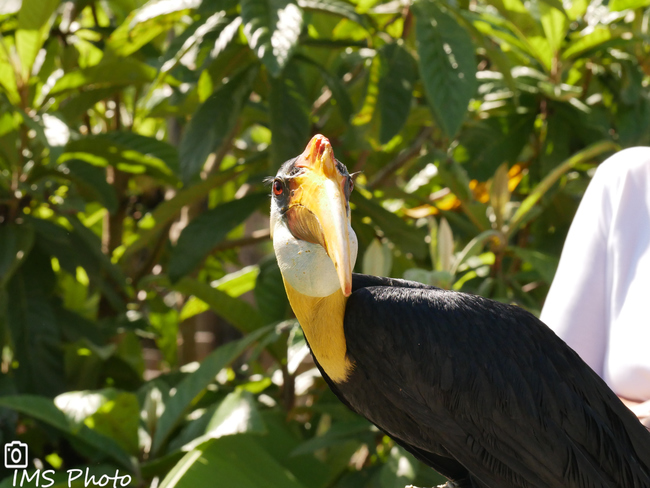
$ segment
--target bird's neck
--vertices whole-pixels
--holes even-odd
[[[316,359],[327,374],[334,382],[341,383],[345,381],[350,373],[353,366],[347,355],[347,349],[344,331],[344,316],[347,299],[343,294],[340,288],[331,295],[324,297],[314,297],[301,294],[296,290],[284,279],[285,288],[292,308],[304,332],[305,336]]]

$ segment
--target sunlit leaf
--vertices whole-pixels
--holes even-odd
[[[367,248],[363,257],[362,273],[377,276],[389,276],[392,268],[392,253],[390,249],[386,244],[381,242],[377,239],[373,239],[372,243]]]
[[[70,72],[58,79],[50,91],[50,95],[58,95],[75,89],[94,90],[110,87],[116,87],[130,85],[140,85],[153,80],[156,75],[156,69],[130,57],[122,59],[114,58],[100,62],[98,65]]]
[[[644,8],[650,6],[650,0],[613,0],[609,2],[609,7],[610,11],[614,12],[629,9],[633,9]]]
[[[413,6],[416,13],[416,31],[418,46],[420,76],[423,82],[429,103],[436,119],[449,137],[455,136],[464,120],[470,99],[475,95],[476,85],[476,63],[473,44],[468,34],[449,13],[445,12],[429,0],[421,0]]]
[[[357,13],[354,5],[342,0],[297,0],[298,6],[305,10],[312,10],[325,12],[343,17],[362,25],[366,24],[363,16]]]
[[[257,330],[267,322],[255,308],[248,303],[241,299],[233,297],[209,284],[185,277],[172,285],[174,289],[188,296],[195,296],[203,302],[209,305],[211,310],[225,319],[236,328],[245,333]]]
[[[72,439],[108,456],[122,466],[129,470],[133,469],[133,460],[120,447],[114,440],[91,429],[84,425],[80,426],[70,419],[60,410],[56,406],[52,400],[40,396],[30,395],[22,395],[18,396],[6,396],[0,397],[0,406],[8,408],[38,420],[57,429]]]
[[[189,450],[198,446],[209,439],[214,439],[229,435],[241,434],[245,433],[252,434],[266,434],[267,431],[259,411],[257,402],[251,393],[243,389],[239,389],[234,392],[227,395],[218,407],[210,419],[204,433],[185,446],[183,450]]]
[[[302,12],[296,3],[291,0],[242,0],[241,7],[244,33],[251,48],[274,77],[279,76],[289,60],[297,43],[302,27],[303,17]]]
[[[212,382],[219,371],[230,364],[249,346],[271,330],[271,328],[262,328],[237,341],[231,342],[218,348],[203,360],[198,370],[186,376],[178,385],[174,394],[167,402],[163,413],[159,420],[153,440],[152,452],[157,453],[166,441],[174,428],[178,425],[186,410],[200,393]]]
[[[18,28],[16,32],[16,47],[20,60],[23,79],[27,80],[31,72],[33,64],[40,49],[47,36],[50,18],[60,3],[60,0],[23,0],[21,8],[18,14]]]
[[[214,473],[218,471],[220,482],[227,486],[242,488],[305,488],[302,484],[297,481],[294,475],[279,464],[256,442],[256,436],[248,435],[227,436],[207,442],[187,454],[170,472],[160,485],[161,488],[193,488],[210,484],[214,478]]]
[[[105,390],[68,392],[58,396],[54,400],[55,405],[62,411],[78,426],[85,425],[94,431],[112,439],[127,452],[133,455],[137,455],[138,449],[138,442],[137,431],[139,424],[140,411],[137,397],[133,394],[112,389]]]
[[[559,9],[548,5],[547,3],[541,2],[540,4],[541,18],[543,29],[551,49],[554,53],[559,51],[563,42],[569,27],[569,20],[564,12],[564,9]]]

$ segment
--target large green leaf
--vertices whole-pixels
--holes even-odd
[[[91,67],[69,72],[57,80],[48,94],[57,95],[81,88],[85,90],[95,90],[110,87],[119,87],[132,85],[136,86],[152,81],[156,75],[155,69],[131,57],[125,58],[112,58],[103,60],[98,64]]]
[[[186,295],[196,297],[207,304],[216,313],[221,316],[236,328],[245,333],[253,331],[268,323],[256,309],[245,301],[241,299],[230,296],[229,294],[214,287],[209,284],[188,278],[183,278],[172,286],[174,289]]]
[[[260,272],[257,278],[254,294],[258,309],[267,322],[281,321],[285,319],[290,309],[289,303],[287,298],[281,273],[275,257],[272,253],[260,262]]]
[[[506,161],[511,165],[517,162],[517,158],[526,144],[534,126],[535,118],[535,113],[523,113],[525,114],[508,115],[501,117],[493,117],[468,124],[459,137],[459,145],[455,148],[453,153],[455,160],[463,164],[471,178],[481,181],[485,181],[493,175],[499,165]]]
[[[259,411],[258,403],[252,393],[240,388],[234,392],[227,395],[219,405],[211,416],[206,426],[203,434],[195,438],[188,444],[184,446],[184,450],[188,450],[196,447],[208,440],[218,438],[223,436],[247,433],[252,434],[266,434],[267,431]]]
[[[609,7],[610,11],[620,11],[628,9],[633,9],[644,8],[650,6],[650,0],[611,0],[609,3]]]
[[[188,453],[169,473],[159,487],[164,488],[194,488],[198,486],[214,485],[215,473],[218,473],[219,485],[226,487],[249,488],[305,488],[292,473],[274,460],[265,449],[260,446],[255,435],[247,434],[222,437],[205,443]]]
[[[99,201],[110,213],[114,213],[118,206],[117,197],[114,188],[107,182],[105,170],[80,160],[71,159],[62,165],[61,169],[67,173],[66,176],[77,186],[78,190],[83,197],[90,201]]]
[[[476,94],[476,60],[472,40],[466,30],[460,26],[454,17],[442,10],[430,0],[419,0],[414,6],[416,14],[416,25],[417,47],[420,58],[419,64],[420,76],[425,88],[428,101],[436,119],[449,138],[455,136],[464,121],[470,99]]]
[[[151,0],[143,6],[131,12],[121,25],[112,32],[105,46],[106,51],[118,56],[127,56],[135,52],[161,34],[174,28],[180,18],[188,13],[188,9],[197,7],[201,4],[200,0],[184,0],[171,2],[167,1]]]
[[[124,451],[133,455],[138,455],[138,430],[140,419],[140,410],[137,397],[132,393],[117,390],[111,388],[97,391],[74,391],[65,393],[56,397],[54,401],[56,406],[70,419],[79,426],[85,425],[97,432],[114,440]]]
[[[58,159],[58,163],[64,163],[70,160],[80,160],[95,166],[104,167],[110,165],[124,172],[137,174],[146,173],[174,185],[178,182],[175,173],[177,166],[177,158],[175,149],[167,143],[148,137],[132,133],[115,131],[104,134],[91,135],[69,142],[66,146],[65,151]]]
[[[60,0],[22,0],[22,5],[18,15],[18,28],[16,31],[16,49],[20,58],[22,75],[24,80],[28,79],[38,52],[46,39],[49,28],[49,22],[52,15],[60,3]]]
[[[345,85],[339,78],[331,73],[322,65],[312,59],[296,53],[295,59],[306,63],[315,67],[318,71],[324,82],[329,88],[333,96],[336,101],[342,117],[346,121],[350,120],[353,110],[353,106]]]
[[[34,248],[18,271],[14,275],[7,288],[8,295],[7,320],[14,352],[14,359],[18,364],[15,375],[20,392],[33,393],[50,396],[60,393],[64,387],[63,361],[60,353],[61,331],[56,319],[50,298],[55,279],[51,268],[49,256]]]
[[[343,17],[353,21],[363,26],[366,24],[365,18],[357,12],[354,5],[343,0],[297,0],[298,6],[306,10],[320,11]]]
[[[410,113],[413,90],[413,85],[417,77],[416,64],[409,52],[403,47],[401,41],[385,45],[378,51],[381,59],[380,76],[378,86],[378,105],[380,117],[380,143],[385,144],[391,140],[402,128]]]
[[[181,172],[184,183],[188,183],[200,172],[209,154],[218,148],[228,140],[228,136],[235,127],[241,111],[250,94],[252,83],[258,72],[257,67],[249,67],[231,79],[208,98],[204,102],[194,114],[185,130],[179,149],[181,161]]]
[[[272,131],[271,156],[272,170],[277,170],[282,163],[291,158],[298,156],[304,149],[310,135],[310,125],[309,110],[300,74],[295,65],[291,63],[285,73],[279,77],[270,79],[269,107],[270,111],[270,127]]]
[[[0,397],[0,405],[36,419],[57,429],[72,439],[81,443],[109,457],[127,469],[133,470],[134,463],[130,456],[112,439],[89,428],[85,425],[80,425],[57,408],[52,400],[38,396],[30,395],[21,395],[19,396],[6,396]]]
[[[28,255],[34,243],[34,230],[32,226],[28,225],[20,225],[13,223],[6,223],[0,227],[0,289],[4,287],[9,281],[14,273]]]
[[[239,165],[223,172],[212,175],[206,179],[192,186],[187,187],[181,190],[172,198],[158,205],[151,214],[153,226],[141,231],[140,237],[129,246],[127,248],[121,259],[124,262],[131,258],[135,253],[152,244],[162,231],[166,229],[186,205],[190,205],[203,199],[215,188],[226,183],[242,173],[247,167]]]
[[[288,0],[241,0],[241,7],[244,33],[251,48],[274,77],[279,76],[291,57],[297,43],[302,27],[303,18],[302,11],[294,1]]]
[[[576,165],[586,162],[604,153],[614,151],[618,149],[618,145],[611,141],[605,140],[594,144],[578,152],[560,164],[543,179],[524,200],[510,220],[509,227],[509,234],[514,233],[525,221],[527,216],[537,203],[560,177]]]
[[[540,5],[541,17],[541,21],[546,38],[548,40],[551,50],[555,53],[559,52],[569,27],[569,20],[566,15],[563,8],[559,9],[551,6],[547,3],[541,2]]]
[[[189,273],[201,263],[209,252],[218,244],[225,239],[228,233],[243,222],[261,205],[268,202],[268,195],[264,193],[255,193],[239,199],[225,203],[203,213],[192,221],[182,232],[170,257],[168,272],[171,280],[176,281],[185,275]]]
[[[381,229],[385,236],[400,248],[404,252],[409,252],[419,259],[425,258],[428,252],[427,247],[425,242],[426,230],[422,228],[417,228],[410,226],[403,220],[399,217],[385,209],[375,201],[365,197],[359,192],[352,192],[350,201],[355,207],[354,212],[357,218],[364,216],[370,217],[375,225]]]
[[[181,421],[187,410],[208,385],[212,383],[219,372],[233,361],[248,347],[254,342],[270,331],[273,327],[266,327],[258,330],[237,341],[231,342],[220,347],[204,359],[198,369],[184,378],[177,386],[174,395],[170,397],[165,405],[165,409],[158,422],[153,439],[152,454],[158,453],[168,439],[173,430]]]

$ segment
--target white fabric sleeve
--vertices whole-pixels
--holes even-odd
[[[599,168],[590,183],[579,206],[567,236],[557,271],[545,302],[540,319],[581,356],[594,371],[602,377],[604,372],[604,360],[607,348],[608,330],[607,319],[608,315],[606,293],[607,217],[611,214],[606,207],[605,182]]]

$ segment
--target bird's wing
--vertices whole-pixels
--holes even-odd
[[[348,352],[355,365],[353,376],[340,389],[352,407],[394,436],[418,449],[452,456],[487,486],[574,487],[650,487],[650,435],[596,374],[548,328],[524,310],[473,296],[429,288],[408,288],[408,282],[398,282],[391,285],[357,288],[348,300],[345,317],[345,330]]]

